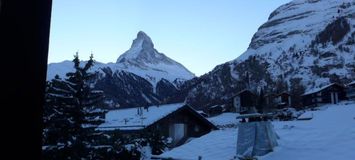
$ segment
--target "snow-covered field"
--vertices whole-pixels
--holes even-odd
[[[320,111],[307,111],[313,114],[313,119],[304,121],[277,121],[273,122],[275,130],[280,137],[278,141],[279,144],[274,151],[257,159],[262,160],[347,160],[355,160],[355,102],[342,102],[344,103],[333,105],[324,105]],[[166,157],[170,157],[180,159],[198,159],[198,156],[201,156],[203,160],[232,160],[236,153],[237,135],[237,129],[233,128],[226,128],[218,131],[213,131],[206,135],[195,139],[188,143],[164,153],[159,156]],[[210,120],[215,124],[222,125],[223,122],[228,123],[235,120],[234,116],[227,114],[223,114],[220,116],[211,118]],[[227,117],[231,118],[229,121]]]

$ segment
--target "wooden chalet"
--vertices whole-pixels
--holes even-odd
[[[285,92],[278,94],[275,96],[275,98],[276,107],[279,109],[290,107],[291,107],[291,95],[289,93]]]
[[[168,146],[172,148],[184,144],[188,139],[201,136],[208,133],[212,130],[219,129],[200,114],[195,110],[188,105],[183,103],[178,103],[176,104],[170,104],[155,106],[150,106],[143,109],[143,107],[114,110],[107,113],[105,119],[105,123],[102,124],[96,129],[108,132],[119,132],[124,135],[128,136],[136,134],[142,134],[154,131],[158,131],[162,136],[167,137],[172,141]]]
[[[316,88],[309,91],[303,94],[302,97],[303,105],[306,107],[315,107],[320,105],[318,104],[325,104],[329,103],[332,104],[336,104],[341,100],[345,100],[346,98],[345,88],[344,86],[337,83],[331,83],[331,84],[324,86],[320,88]]]
[[[211,106],[207,108],[207,112],[209,116],[216,116],[223,113],[224,109],[225,108],[220,105],[214,105],[212,106]]]
[[[239,92],[234,96],[232,97],[233,99],[233,105],[235,108],[237,113],[244,114],[251,110],[255,110],[256,100],[257,96],[249,90],[243,90]]]
[[[265,97],[264,95],[266,105],[271,106],[273,106],[275,104],[274,99],[277,95],[278,94],[270,93],[269,94],[265,94]]]
[[[347,83],[346,95],[349,100],[354,100],[355,102],[355,81],[352,82],[348,84]]]

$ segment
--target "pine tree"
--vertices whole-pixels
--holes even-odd
[[[261,88],[257,99],[257,103],[256,108],[259,113],[265,112],[263,111],[266,109],[265,106],[265,100],[263,88]]]
[[[105,111],[100,109],[97,105],[103,100],[103,91],[98,91],[93,89],[89,82],[94,77],[94,73],[87,72],[94,65],[93,56],[91,55],[90,60],[86,63],[84,67],[80,67],[80,61],[77,53],[74,57],[74,72],[70,72],[66,74],[67,78],[63,80],[56,76],[52,81],[47,83],[46,96],[46,103],[44,109],[44,118],[43,118],[45,127],[43,131],[43,143],[44,159],[78,159],[87,158],[92,159],[92,155],[90,154],[95,147],[91,145],[96,143],[95,137],[101,134],[94,131],[95,127],[103,122]]]
[[[291,105],[296,108],[299,109],[302,107],[302,96],[301,96],[304,92],[305,91],[305,87],[302,85],[301,80],[303,79],[299,78],[292,78],[294,79],[290,79],[290,87],[291,101]]]

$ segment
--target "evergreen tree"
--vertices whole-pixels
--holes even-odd
[[[92,150],[96,148],[91,144],[95,144],[95,137],[100,134],[95,132],[95,127],[103,122],[105,111],[99,109],[97,105],[103,98],[103,91],[98,91],[93,89],[89,82],[94,77],[93,73],[88,72],[94,63],[92,55],[84,67],[80,67],[80,61],[77,53],[74,57],[74,71],[66,74],[67,78],[63,80],[56,76],[52,81],[47,83],[44,112],[43,118],[45,127],[43,131],[43,155],[45,159],[92,159]]]
[[[301,83],[302,78],[292,78],[294,79],[290,79],[290,87],[291,101],[291,105],[294,107],[300,109],[298,108],[302,107],[302,99],[301,95],[305,92],[305,88]]]

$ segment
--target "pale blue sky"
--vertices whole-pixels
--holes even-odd
[[[235,59],[246,50],[254,33],[256,32],[258,27],[266,21],[270,13],[279,6],[291,0],[53,0],[49,55],[48,63],[56,62],[60,62],[64,60],[71,60],[76,51],[79,50],[80,59],[87,60],[92,50],[93,51],[95,60],[106,63],[109,62],[116,62],[116,59],[129,48],[138,31],[143,31],[149,35],[158,51],[179,62],[198,76],[210,71],[217,65]]]

